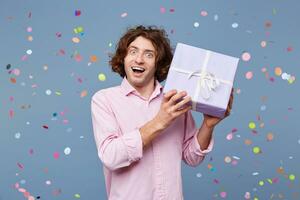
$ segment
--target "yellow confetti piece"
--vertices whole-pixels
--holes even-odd
[[[80,194],[75,194],[74,197],[79,199],[80,198]]]
[[[259,185],[262,186],[264,185],[264,181],[259,181]]]
[[[256,127],[255,123],[254,122],[250,122],[248,126],[249,126],[250,129],[255,129]]]
[[[274,182],[272,180],[268,178],[267,181],[271,184]]]
[[[54,93],[59,96],[62,94],[61,92],[57,91]]]
[[[295,175],[294,174],[290,174],[289,176],[289,180],[294,181],[295,179]]]
[[[101,81],[105,81],[106,79],[106,78],[105,74],[101,73],[98,75],[98,79]]]
[[[253,152],[254,154],[258,154],[262,152],[261,151],[260,147],[256,147],[258,146],[254,147],[253,148]]]

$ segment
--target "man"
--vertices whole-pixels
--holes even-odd
[[[123,79],[121,85],[98,91],[92,98],[91,106],[94,134],[99,156],[103,164],[108,200],[183,200],[181,173],[181,160],[191,166],[196,166],[201,163],[207,153],[211,151],[213,144],[212,136],[214,127],[222,120],[205,114],[201,127],[197,130],[191,111],[191,97],[184,91],[171,90],[163,94],[160,82],[166,79],[167,74],[172,58],[172,54],[169,40],[166,35],[165,31],[154,27],[137,26],[128,30],[119,41],[116,52],[110,61],[113,71],[117,72]],[[227,117],[231,108],[233,97],[231,96],[226,115]]]

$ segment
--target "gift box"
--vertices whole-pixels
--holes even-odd
[[[192,98],[192,110],[221,118],[224,117],[228,104],[239,59],[239,58],[234,57],[208,50],[180,43],[178,43],[176,47],[175,51],[163,90],[164,94],[170,90],[175,89],[178,91],[186,91],[188,95]]]

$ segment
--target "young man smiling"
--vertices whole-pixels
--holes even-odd
[[[128,30],[119,41],[115,54],[110,61],[113,71],[119,74],[123,79],[121,85],[101,90],[94,94],[91,104],[94,135],[99,157],[103,165],[108,200],[183,200],[181,173],[181,160],[191,166],[199,165],[207,153],[211,151],[213,146],[213,129],[222,119],[210,116],[204,114],[204,119],[200,128],[196,127],[191,111],[190,102],[192,98],[183,91],[170,90],[163,95],[161,82],[166,79],[168,71],[172,58],[172,53],[169,40],[164,30],[154,27],[137,26]],[[233,99],[231,95],[226,115],[229,115]]]

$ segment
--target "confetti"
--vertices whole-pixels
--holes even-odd
[[[31,55],[32,54],[32,50],[30,49],[25,52],[29,55]]]
[[[202,174],[201,173],[197,173],[196,176],[197,178],[201,178],[202,176]]]
[[[218,17],[219,18],[217,14],[215,14],[214,17],[214,21],[218,21]]]
[[[232,28],[237,28],[239,26],[238,23],[233,23],[232,26]]]
[[[79,10],[75,10],[75,16],[80,16],[81,15],[81,11]]]
[[[289,180],[294,181],[295,179],[295,175],[294,174],[290,174],[289,176]]]
[[[163,7],[160,7],[160,13],[164,14],[166,11],[167,10]]]
[[[251,129],[255,129],[256,128],[256,124],[253,122],[249,122],[248,127]]]
[[[205,11],[201,11],[200,14],[200,15],[204,17],[208,15],[208,12],[204,10]]]
[[[254,147],[253,148],[253,152],[254,154],[258,154],[262,152],[261,151],[260,147],[256,147],[258,146]]]
[[[96,55],[92,55],[91,57],[90,55],[90,61],[93,62],[97,62],[97,60],[98,60]]]
[[[74,197],[76,198],[80,198],[80,194],[75,194]]]
[[[247,73],[246,71],[245,78],[249,80],[253,78],[253,72],[252,71],[248,71]]]
[[[265,48],[267,46],[267,42],[265,41],[261,41],[260,46],[261,44],[261,47]]]
[[[48,89],[45,91],[46,95],[51,95],[52,91],[49,89]]]
[[[226,192],[220,192],[220,196],[223,198],[226,198],[227,194]]]
[[[71,152],[71,148],[70,147],[66,147],[64,150],[65,155],[69,155]]]
[[[16,139],[20,139],[21,135],[20,131],[19,133],[18,131],[16,134],[15,132],[15,137]]]
[[[105,81],[106,79],[106,78],[105,74],[101,73],[98,75],[98,79],[101,81]]]
[[[77,43],[81,42],[79,41],[81,40],[77,37],[73,37],[72,40],[72,42]]]
[[[86,95],[87,97],[87,90],[83,90],[80,95],[81,98],[85,97]]]
[[[251,58],[251,56],[249,52],[244,52],[242,55],[242,60],[246,62],[248,62]]]
[[[60,155],[59,156],[59,152],[54,152],[53,155],[54,159],[58,159]]]
[[[32,32],[32,27],[27,27],[27,32]]]
[[[128,13],[125,12],[121,14],[122,19],[123,18],[127,17]]]
[[[194,25],[195,28],[198,28],[199,27],[199,23],[197,22],[195,22]]]
[[[282,72],[282,69],[280,67],[276,67],[274,70],[275,75],[277,76],[281,76]]]

